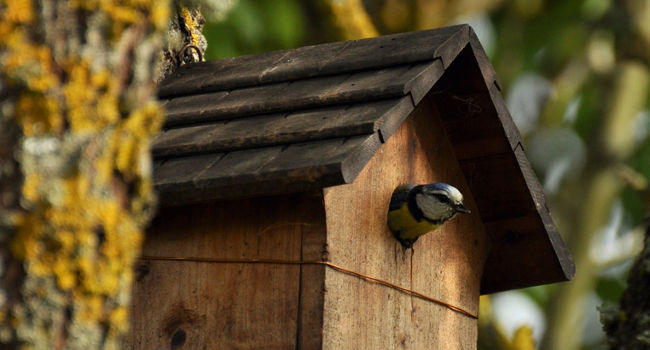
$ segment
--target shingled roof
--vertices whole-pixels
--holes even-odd
[[[512,280],[549,283],[572,278],[575,266],[550,217],[543,192],[524,154],[522,140],[502,99],[495,73],[473,31],[466,24],[439,29],[385,36],[371,39],[341,42],[193,64],[181,67],[161,84],[158,94],[167,111],[166,125],[153,144],[155,186],[164,205],[278,194],[317,189],[352,182],[385,140],[390,137],[426,94],[434,101],[493,244],[486,268],[501,273],[486,273],[482,284],[491,286],[486,292],[526,286],[510,284]],[[512,274],[529,274],[534,277],[499,276],[512,262],[521,260],[521,254],[531,254],[531,261],[557,261],[556,266],[537,266],[533,263],[512,270]]]
[[[452,62],[469,38],[467,26],[456,26],[438,30],[401,34],[365,40],[340,42],[201,63],[182,67],[159,87],[159,97],[166,100],[167,117],[164,130],[154,142],[153,153],[156,160],[156,186],[164,202],[181,202],[291,192],[351,182],[384,140],[391,135],[443,73],[447,65]]]

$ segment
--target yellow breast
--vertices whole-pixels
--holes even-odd
[[[388,224],[390,229],[395,232],[400,232],[399,236],[403,239],[413,239],[438,228],[440,226],[431,223],[425,220],[418,221],[413,217],[408,209],[407,203],[404,203],[399,209],[395,210],[389,211],[388,216]]]

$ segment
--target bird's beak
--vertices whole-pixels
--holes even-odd
[[[456,212],[466,213],[468,214],[472,212],[465,206],[465,205],[461,203],[462,204],[458,204],[455,208]]]

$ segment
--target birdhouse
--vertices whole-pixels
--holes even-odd
[[[574,275],[575,266],[549,214],[546,199],[525,155],[523,141],[505,106],[495,73],[472,29],[467,24],[439,29],[334,43],[186,65],[160,84],[159,93],[167,112],[164,129],[153,142],[154,180],[162,206],[148,232],[134,282],[131,347],[149,349],[176,348],[197,349],[470,349],[476,347],[478,295],[568,280]],[[392,193],[400,184],[427,184],[442,181],[459,189],[471,214],[461,214],[421,238],[408,250],[394,238],[386,223]]]

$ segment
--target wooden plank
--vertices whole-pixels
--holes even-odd
[[[161,168],[154,168],[155,188],[158,194],[160,203],[164,206],[202,202],[225,197],[219,192],[226,188],[230,188],[233,194],[238,194],[230,197],[246,197],[246,194],[250,195],[246,186],[234,187],[233,184],[244,184],[251,179],[250,175],[256,172],[280,153],[283,147],[266,148],[242,151],[223,154],[208,154],[186,157],[169,159],[163,163]],[[191,165],[192,160],[197,163],[196,167],[198,171],[185,165]]]
[[[253,87],[235,90],[227,92],[205,93],[197,95],[186,96],[172,99],[168,104],[166,110],[167,116],[165,122],[165,127],[187,124],[202,123],[218,120],[229,119],[238,116],[269,113],[280,111],[280,108],[265,110],[265,102],[283,90],[289,83],[279,83],[270,85]]]
[[[435,91],[447,93],[453,96],[471,95],[484,93],[487,89],[486,83],[482,75],[471,46],[465,46],[446,69],[445,73],[436,84]]]
[[[283,143],[288,143],[292,140],[287,137],[274,143],[277,125],[283,122],[286,114],[278,113],[239,119],[213,122],[208,124],[193,125],[168,129],[163,133],[156,137],[152,144],[152,153],[154,157],[176,157],[196,153],[221,152],[227,152],[239,149],[252,148],[258,148],[276,145]]]
[[[190,122],[196,122],[197,120],[201,120],[201,116],[204,111],[218,106],[220,101],[228,95],[229,91],[222,91],[209,94],[200,94],[180,97],[167,100],[165,104],[165,112],[167,116],[165,122],[165,129],[169,125],[173,125],[175,121],[169,121],[170,118],[178,120],[176,123],[182,122],[186,118],[188,123]]]
[[[413,105],[417,105],[422,99],[431,89],[445,71],[441,60],[434,60],[416,76],[411,79],[406,85],[405,90],[409,92],[411,96]]]
[[[437,108],[441,114],[441,118],[446,125],[455,126],[459,131],[463,131],[463,126],[472,120],[475,122],[481,122],[481,126],[468,125],[468,132],[454,132],[457,130],[451,129],[449,131],[454,133],[455,138],[465,135],[469,139],[477,136],[481,137],[487,134],[504,134],[490,96],[486,89],[473,92],[464,91],[445,85],[436,87],[435,91],[432,91],[433,98]],[[481,131],[481,127],[489,127],[487,131]]]
[[[444,68],[447,69],[450,65],[456,58],[463,49],[468,45],[469,37],[469,32],[471,31],[471,27],[468,25],[460,25],[459,30],[447,39],[444,44],[440,45],[436,50],[434,54],[434,58],[441,58]]]
[[[364,39],[350,42],[342,51],[330,59],[324,61],[319,68],[321,72],[333,72],[347,70],[351,68],[358,70],[375,69],[408,63],[432,60],[439,56],[435,53],[441,46],[451,44],[451,38],[458,38],[458,33],[464,32],[466,25],[456,25],[437,29],[388,35],[370,39]]]
[[[494,85],[500,92],[500,84],[497,75],[474,30],[470,26],[469,31],[469,43],[472,49],[475,58],[479,67],[484,80],[487,86],[491,86]]]
[[[158,96],[162,98],[167,98],[173,96],[182,96],[238,88],[256,85],[260,82],[253,77],[259,74],[258,72],[266,67],[271,67],[284,56],[291,52],[291,50],[283,50],[242,56],[189,64],[180,67],[171,75],[162,81],[158,89]],[[236,84],[221,84],[222,88],[215,88],[214,85],[219,82],[217,76],[227,76],[230,81],[239,81],[243,83]]]
[[[357,176],[367,164],[369,160],[373,157],[375,153],[380,147],[383,142],[382,141],[378,134],[373,134],[369,137],[365,138],[362,143],[355,147],[352,152],[348,152],[340,162],[341,164],[341,172],[344,183],[351,183],[355,180]]]
[[[552,246],[556,258],[562,271],[556,275],[556,281],[564,281],[572,279],[576,271],[575,263],[568,248],[559,233],[551,217],[547,201],[542,188],[528,160],[522,147],[520,147],[514,150],[518,163],[527,186],[531,194],[541,220],[547,234],[547,238]]]
[[[200,155],[164,160],[159,160],[154,163],[153,176],[155,188],[159,191],[164,191],[171,189],[178,191],[184,191],[193,188],[193,179],[206,170],[212,165],[220,160],[225,155],[220,153],[218,154],[210,154]]]
[[[324,192],[328,237],[327,241],[329,256],[334,264],[402,286],[461,307],[471,312],[477,312],[480,280],[488,242],[478,214],[457,217],[435,232],[423,236],[415,245],[413,255],[395,240],[386,225],[386,215],[391,194],[396,186],[403,183],[428,183],[442,180],[456,186],[466,195],[466,202],[475,213],[477,209],[440,122],[425,99],[385,144],[381,147],[352,184],[327,188]],[[323,349],[389,349],[402,348],[425,349],[471,349],[476,347],[476,321],[433,303],[424,301],[383,286],[375,285],[335,271],[326,270],[324,338]]]
[[[480,138],[471,140],[459,141],[454,143],[454,150],[456,155],[459,160],[463,160],[491,156],[491,155],[507,153],[509,150],[509,146],[506,140],[502,137],[496,136]]]
[[[486,262],[480,293],[485,294],[543,284],[559,282],[558,275],[562,275],[561,268],[554,253],[554,249],[544,233],[545,229],[538,215],[533,215],[486,222],[486,230],[490,238],[491,249]]]
[[[270,174],[291,172],[292,177],[300,176],[310,180],[316,181],[320,175],[318,169],[327,167],[331,165],[340,169],[341,164],[351,153],[360,151],[359,148],[363,146],[366,140],[373,137],[373,135],[365,135],[346,138],[341,138],[294,144],[283,150],[282,154],[260,170],[260,174]]]
[[[492,104],[491,99],[487,91],[476,93],[451,93],[436,90],[431,94],[435,104],[442,118],[445,129],[454,147],[455,152],[458,159],[477,158],[497,154],[507,153],[512,150],[504,132],[503,127]]]
[[[485,222],[504,219],[510,217],[516,217],[527,216],[537,212],[534,204],[531,199],[514,154],[506,153],[475,158],[465,159],[460,161],[461,168],[475,195],[475,199],[481,210],[481,216]]]
[[[154,177],[167,176],[156,181],[161,204],[165,206],[210,201],[220,199],[239,198],[314,190],[343,183],[359,170],[372,155],[380,143],[377,134],[331,139],[312,142],[293,144],[286,147],[277,146],[268,148],[252,149],[230,152],[214,161],[211,154],[192,156],[197,160],[201,161],[200,172],[188,172],[181,166],[176,165],[185,158],[173,158],[162,164],[163,173],[155,173]],[[205,166],[206,161],[211,161],[210,166]]]
[[[339,75],[300,80],[289,83],[273,84],[234,90],[224,96],[219,92],[216,98],[211,93],[175,98],[168,103],[166,127],[184,124],[201,123],[250,115],[315,108],[319,107],[394,98],[405,96],[409,91],[405,89],[414,78],[421,77],[421,73],[429,67],[431,63],[422,63],[409,66],[400,66],[374,71],[357,72],[350,75]]]
[[[338,42],[300,48],[293,50],[274,51],[267,53],[193,64],[182,67],[161,83],[158,94],[161,98],[194,94],[205,92],[230,90],[262,84],[283,82],[305,78],[381,68],[429,60],[439,57],[445,61],[445,68],[467,43],[469,26],[459,25],[430,30],[408,33],[402,33],[375,38],[344,42]]]
[[[508,124],[509,115],[501,97],[494,95],[485,82],[474,55],[475,51],[470,47],[466,47],[458,56],[439,80],[431,93],[435,101],[436,107],[440,112],[447,131],[460,159],[475,158],[496,154],[511,152],[518,144],[510,140],[522,140],[517,137],[512,138],[505,133],[518,136],[518,132],[510,117],[510,124]],[[493,90],[498,93],[497,89],[492,85]],[[508,116],[503,118],[500,113]]]
[[[324,139],[369,134],[375,132],[388,118],[402,120],[407,116],[411,109],[408,97],[403,98],[301,111],[285,114],[273,114],[234,119],[227,121],[173,128],[159,135],[153,142],[152,149],[154,157],[166,157],[209,152],[226,152],[240,149],[265,147]]]
[[[567,248],[550,218],[544,194],[528,162],[522,149],[518,148],[515,154],[506,154],[461,161],[462,167],[473,192],[478,193],[475,198],[481,212],[491,244],[491,248],[486,265],[480,293],[490,293],[570,280],[575,272],[575,265]],[[512,268],[513,264],[517,265],[516,269]]]
[[[301,265],[300,302],[298,324],[297,349],[321,349],[323,337],[323,320],[325,291],[325,275],[326,267],[322,265]],[[310,201],[299,206],[301,211],[309,216],[305,218],[309,224],[300,226],[302,232],[301,241],[301,257],[303,261],[329,261],[326,241],[327,231],[325,221],[325,211],[323,205],[322,191],[317,191],[317,195]]]
[[[487,293],[567,280],[575,273],[575,266],[549,215],[543,192],[524,154],[520,135],[499,92],[496,75],[473,31],[469,34],[471,46],[464,49],[439,80],[431,94],[438,109],[462,169],[475,197],[482,218],[487,224],[487,230],[492,246],[483,277],[481,292]],[[517,270],[511,267],[517,263]]]
[[[510,145],[513,150],[519,147],[523,147],[524,142],[522,137],[512,118],[502,97],[495,85],[492,85],[488,90],[498,114],[499,119],[502,125],[506,135],[508,141]]]
[[[523,144],[523,139],[511,116],[503,99],[500,93],[500,85],[496,74],[476,35],[472,30],[470,33],[470,44],[472,55],[465,55],[472,57],[473,65],[478,68],[481,77],[483,77],[484,85],[489,93],[492,103],[498,114],[498,117],[504,129],[507,138],[513,150],[517,147]]]
[[[300,330],[310,327],[318,328],[319,297],[322,301],[323,283],[316,274],[308,277],[299,265],[261,264],[223,264],[174,261],[142,260],[136,267],[136,277],[133,288],[132,330],[127,348],[158,349],[180,348],[195,349],[295,349]],[[317,232],[324,232],[322,196],[284,196],[249,200],[241,200],[177,208],[162,209],[149,229],[143,248],[143,255],[160,257],[240,259],[263,259],[300,260],[303,240],[311,241],[312,246],[318,244]],[[312,331],[309,335],[318,338],[318,333]],[[318,341],[310,338],[306,343]]]

